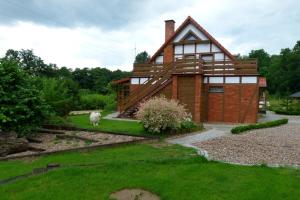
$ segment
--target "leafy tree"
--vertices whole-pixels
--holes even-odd
[[[50,65],[45,64],[43,60],[39,57],[35,55],[34,54],[32,50],[24,50],[18,51],[11,49],[10,49],[6,52],[5,57],[5,59],[10,59],[19,62],[21,67],[26,71],[33,75],[40,76],[54,77],[56,74],[57,66],[54,64],[48,64]]]
[[[134,63],[146,63],[150,58],[150,56],[146,51],[142,51],[144,52],[141,52],[136,55]]]
[[[249,54],[249,58],[256,58],[258,62],[259,72],[261,75],[266,76],[267,74],[267,68],[269,67],[271,60],[270,56],[264,49],[260,49],[258,50],[252,50]]]
[[[0,129],[7,131],[16,131],[19,136],[25,135],[30,133],[34,129],[42,123],[49,113],[49,107],[45,103],[39,92],[34,85],[32,77],[27,74],[21,67],[19,62],[15,60],[11,59],[1,59],[0,62],[0,106]]]

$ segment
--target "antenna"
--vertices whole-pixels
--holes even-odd
[[[134,57],[136,57],[136,42],[134,45]]]

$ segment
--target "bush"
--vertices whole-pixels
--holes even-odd
[[[66,115],[72,110],[77,107],[76,106],[77,96],[78,90],[75,83],[72,80],[66,79],[44,78],[39,78],[41,79],[37,79],[37,83],[41,83],[41,87],[43,98],[44,98],[46,102],[58,116],[64,116]]]
[[[203,129],[202,125],[195,124],[191,119],[191,117],[188,118],[181,123],[180,130],[179,129],[180,133],[187,133],[195,131],[198,131]]]
[[[277,109],[273,109],[271,110],[277,114],[286,115],[300,115],[300,111],[296,110],[287,110],[289,111],[285,110]]]
[[[115,98],[116,98],[114,94],[107,95],[95,94],[89,94],[85,93],[80,95],[79,106],[80,109],[85,110],[103,109],[111,111],[112,110],[116,110],[116,102]]]
[[[266,122],[253,124],[242,126],[238,126],[231,129],[231,132],[234,134],[239,134],[239,133],[254,129],[259,129],[272,127],[277,126],[288,123],[288,119],[279,119],[281,120],[277,120]]]
[[[176,100],[168,100],[163,97],[155,97],[143,103],[139,106],[139,110],[136,115],[143,125],[143,126],[147,132],[154,133],[170,132],[171,131],[180,129],[181,125],[184,121],[188,121],[189,116],[186,112],[184,106],[179,104]]]
[[[28,75],[25,71],[21,69],[19,62],[4,59],[0,61],[0,128],[4,131],[14,131],[20,136],[30,134],[32,130],[39,126],[48,115],[49,113],[49,108],[42,97],[39,91],[35,86],[34,82],[32,77]]]
[[[271,98],[270,103],[271,105],[267,108],[270,110],[276,113],[276,114],[289,115],[300,115],[300,101],[298,100],[293,99],[289,98],[283,98],[279,99]]]

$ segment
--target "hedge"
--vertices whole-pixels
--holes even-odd
[[[281,120],[277,120],[266,122],[253,124],[242,126],[238,126],[231,129],[231,133],[236,134],[237,134],[250,130],[255,129],[259,129],[272,127],[277,126],[288,123],[288,119],[279,119]]]
[[[287,115],[300,115],[300,111],[295,110],[289,111],[282,110],[278,109],[273,109],[272,112],[273,110],[276,114]]]

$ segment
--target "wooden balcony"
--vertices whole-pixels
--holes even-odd
[[[138,77],[151,77],[162,71],[163,68],[168,65],[168,66],[172,65],[172,74],[192,74],[215,75],[257,75],[258,73],[257,63],[256,59],[227,61],[204,61],[201,59],[177,59],[175,62],[166,64],[154,64],[150,63],[140,64],[134,64],[133,76]]]

